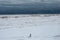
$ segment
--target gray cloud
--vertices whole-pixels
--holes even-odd
[[[17,4],[26,3],[30,3],[33,2],[31,3],[36,2],[49,2],[47,3],[51,2],[53,3],[56,2],[60,2],[60,0],[0,0],[0,4],[4,3],[7,4],[5,3],[12,4]]]

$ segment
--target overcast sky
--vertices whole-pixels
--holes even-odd
[[[41,1],[45,2],[49,2],[47,3],[52,2],[57,2],[58,1],[59,3],[60,0],[0,0],[0,3],[7,3],[18,4],[25,3],[29,3],[33,2],[31,3],[36,2],[43,2]]]

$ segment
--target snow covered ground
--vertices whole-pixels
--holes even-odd
[[[52,16],[46,17],[42,15],[40,16],[38,16],[34,15],[36,16],[26,15],[17,15],[19,16],[15,16],[11,17],[13,16],[7,16],[10,18],[0,18],[0,40],[60,40],[60,16],[56,15],[58,16]],[[31,33],[31,37],[29,37],[30,35]],[[0,15],[0,17],[1,17],[1,16]],[[15,17],[15,18],[14,19],[14,17]]]

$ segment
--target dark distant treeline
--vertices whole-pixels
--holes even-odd
[[[8,10],[6,11],[0,11],[0,14],[60,14],[60,10]]]
[[[32,4],[8,4],[10,5],[6,4],[0,4],[0,14],[60,14],[60,5],[56,3],[54,4],[42,3],[34,3]]]

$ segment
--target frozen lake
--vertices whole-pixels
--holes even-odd
[[[31,15],[16,15],[15,17],[14,15],[8,15],[8,17],[5,16],[3,17],[3,15],[2,16],[0,16],[0,40],[60,40],[60,15],[56,15],[56,16],[44,16],[44,15],[41,15],[40,16],[39,15],[37,16],[35,15],[35,16],[33,15],[31,16]],[[2,18],[1,17],[2,17]],[[31,35],[30,35],[31,34]],[[30,37],[31,36],[31,37]]]

